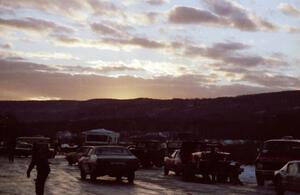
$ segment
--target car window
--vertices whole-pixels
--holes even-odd
[[[90,155],[94,153],[94,149],[90,149],[87,154],[88,155]]]
[[[107,148],[97,148],[96,150],[96,154],[99,155],[129,155],[131,154],[127,149],[123,148],[105,147]]]
[[[177,156],[178,151],[176,151],[172,153],[171,157],[174,158]]]
[[[291,154],[299,156],[300,154],[300,143],[291,143],[290,146],[290,150]]]
[[[290,175],[294,175],[299,174],[299,164],[297,163],[292,163],[288,165],[288,172]]]
[[[265,153],[283,153],[288,151],[289,149],[289,143],[284,141],[275,141],[271,142],[267,142],[264,144],[262,152]]]
[[[89,152],[93,149],[89,148],[84,148],[83,154],[85,155],[89,154]]]

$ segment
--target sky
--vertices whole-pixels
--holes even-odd
[[[0,100],[83,100],[101,98],[131,99],[140,97],[165,99],[178,98],[209,98],[291,90],[300,90],[300,0],[156,0],[126,0],[114,1],[92,0],[0,0]]]

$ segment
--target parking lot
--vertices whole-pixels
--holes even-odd
[[[263,187],[258,187],[255,182],[254,167],[252,166],[244,166],[244,171],[240,177],[244,185],[220,184],[206,184],[201,181],[201,179],[196,179],[192,182],[183,182],[180,177],[174,175],[164,176],[162,168],[140,169],[136,172],[136,178],[133,185],[128,184],[126,179],[120,182],[114,178],[106,177],[102,177],[98,178],[97,182],[91,182],[89,179],[84,181],[80,179],[79,171],[76,165],[72,166],[68,165],[63,156],[58,156],[54,159],[51,159],[51,172],[46,183],[45,192],[46,195],[63,194],[82,194],[101,194],[105,195],[122,194],[175,194],[275,194],[273,185],[270,183]],[[35,171],[32,172],[32,176],[28,179],[26,176],[26,170],[31,158],[15,158],[15,163],[9,163],[6,157],[0,156],[0,194],[30,195],[34,194],[34,185]]]

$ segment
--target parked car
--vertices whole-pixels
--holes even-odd
[[[108,175],[112,177],[116,177],[120,181],[123,175],[128,178],[128,183],[133,183],[135,176],[135,172],[139,166],[139,162],[137,158],[125,147],[121,146],[93,146],[89,151],[87,155],[82,156],[79,160],[79,165],[81,177],[82,179],[86,179],[86,175],[90,175],[90,179],[94,181],[100,176]]]
[[[31,156],[32,150],[33,145],[29,143],[25,142],[17,142],[16,145],[15,152],[16,156],[23,156],[28,157],[30,154]]]
[[[70,165],[72,165],[78,163],[78,161],[82,156],[87,155],[88,151],[93,147],[91,146],[83,146],[79,147],[75,152],[70,152],[66,154],[66,157],[65,157],[69,164]]]
[[[16,145],[16,154],[18,155],[22,155],[26,156],[31,155],[31,152],[33,144],[39,144],[43,143],[48,144],[49,150],[49,158],[55,158],[56,152],[56,150],[55,149],[50,147],[51,143],[51,139],[49,137],[37,136],[35,137],[18,137],[16,140],[17,144]]]
[[[162,167],[164,163],[164,156],[166,155],[167,149],[166,143],[161,141],[155,140],[148,140],[146,141],[140,141],[135,143],[135,144],[128,147],[131,152],[139,159],[143,167],[148,168],[148,167],[152,167],[153,165],[157,167]]]
[[[212,149],[208,150],[209,147],[217,147],[217,145],[212,145],[207,143],[199,142],[186,142],[182,144],[182,148],[174,151],[174,153],[170,156],[165,157],[164,162],[165,162],[164,171],[165,175],[168,175],[169,171],[173,171],[177,175],[182,175],[184,180],[189,180],[198,174],[202,175],[205,180],[210,180],[209,175],[213,173],[213,172],[217,174],[217,180],[224,182],[241,183],[239,179],[239,175],[242,171],[239,164],[234,162],[229,159],[229,153],[223,152],[220,151],[216,152],[216,157],[214,166],[211,165],[211,150]]]
[[[164,159],[164,174],[167,175],[169,174],[169,171],[173,171],[176,175],[178,175],[182,174],[183,168],[183,166],[180,154],[180,149],[178,149],[174,151],[170,156],[166,156]]]
[[[275,179],[275,188],[278,195],[283,195],[285,191],[287,191],[300,192],[300,161],[291,161],[289,162],[279,170],[275,171],[274,175]]]
[[[256,176],[257,184],[260,185],[264,185],[265,180],[274,180],[274,172],[282,167],[288,162],[294,160],[300,160],[300,140],[293,139],[289,138],[285,139],[276,139],[265,141],[262,147],[256,160]]]

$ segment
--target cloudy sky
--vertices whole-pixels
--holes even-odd
[[[113,1],[91,0],[0,0],[0,100],[26,100],[71,99],[81,100],[97,98],[116,98],[123,99],[143,97],[156,98],[203,98],[300,89],[300,0],[181,0],[127,0]]]

